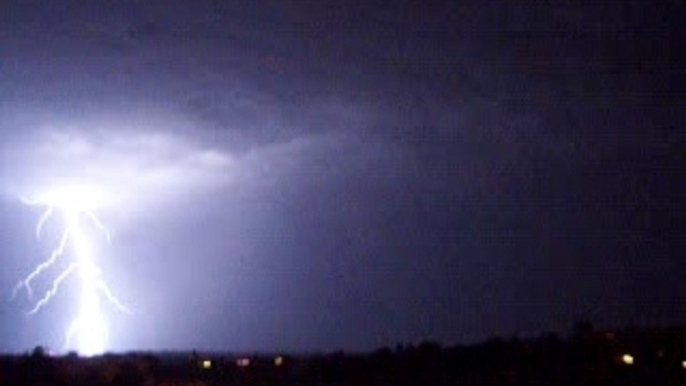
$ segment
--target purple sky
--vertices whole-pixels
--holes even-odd
[[[59,231],[55,224],[46,228],[46,237],[36,242],[33,229],[41,211],[23,206],[17,197],[56,185],[81,180],[97,186],[115,200],[98,212],[113,232],[112,244],[97,256],[111,287],[134,312],[130,317],[109,309],[110,349],[316,350],[363,349],[429,339],[449,344],[474,342],[491,336],[566,331],[580,317],[606,325],[685,322],[684,207],[684,93],[674,82],[686,67],[675,43],[686,37],[679,21],[685,7],[675,0],[644,6],[607,0],[584,6],[565,0],[552,8],[502,0],[451,2],[383,1],[63,1],[11,0],[0,3],[0,290],[9,296],[15,284],[46,256]],[[75,309],[77,283],[71,282],[45,311],[30,318],[21,313],[32,305],[25,297],[0,303],[0,351],[24,350],[41,343],[58,348]],[[36,284],[38,292],[47,289],[54,270]]]

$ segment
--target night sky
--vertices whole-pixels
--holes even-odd
[[[59,220],[48,224],[40,241],[33,232],[41,210],[23,205],[18,196],[35,194],[48,186],[85,180],[114,198],[97,213],[112,231],[112,245],[100,241],[97,259],[112,290],[134,313],[127,316],[104,304],[108,317],[110,350],[364,350],[426,340],[450,344],[478,342],[493,336],[533,336],[547,331],[568,332],[576,320],[587,319],[600,326],[686,323],[686,114],[684,29],[685,5],[679,1],[385,1],[306,0],[214,1],[88,1],[2,0],[0,10],[0,351],[23,351],[41,343],[59,349],[76,308],[78,281],[67,281],[52,303],[34,317],[23,314],[33,304],[24,293],[11,300],[13,286],[46,256],[59,237]],[[35,283],[37,293],[45,292],[65,260]]]

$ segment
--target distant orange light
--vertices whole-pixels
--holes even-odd
[[[278,356],[274,358],[274,365],[278,367],[283,365],[284,359],[282,356]]]
[[[633,365],[635,361],[635,359],[632,355],[628,354],[624,354],[621,359],[624,364],[627,365]]]
[[[250,359],[248,358],[240,358],[236,360],[236,365],[239,367],[246,367],[250,366]]]

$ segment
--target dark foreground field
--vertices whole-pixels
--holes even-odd
[[[444,348],[437,344],[428,342],[413,346],[400,345],[392,349],[386,347],[369,354],[349,354],[341,352],[316,355],[266,355],[207,354],[201,352],[110,355],[94,358],[80,358],[75,355],[51,356],[39,347],[30,354],[19,356],[5,356],[0,359],[0,385],[682,385],[686,384],[686,329],[633,330],[595,332],[590,329],[579,328],[569,340],[550,335],[531,340],[511,339],[496,339],[477,345]]]

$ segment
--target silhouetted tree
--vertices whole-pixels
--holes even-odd
[[[37,346],[32,350],[31,357],[35,359],[40,358],[42,358],[46,356],[47,351],[45,348],[45,347],[38,345],[40,346]]]

